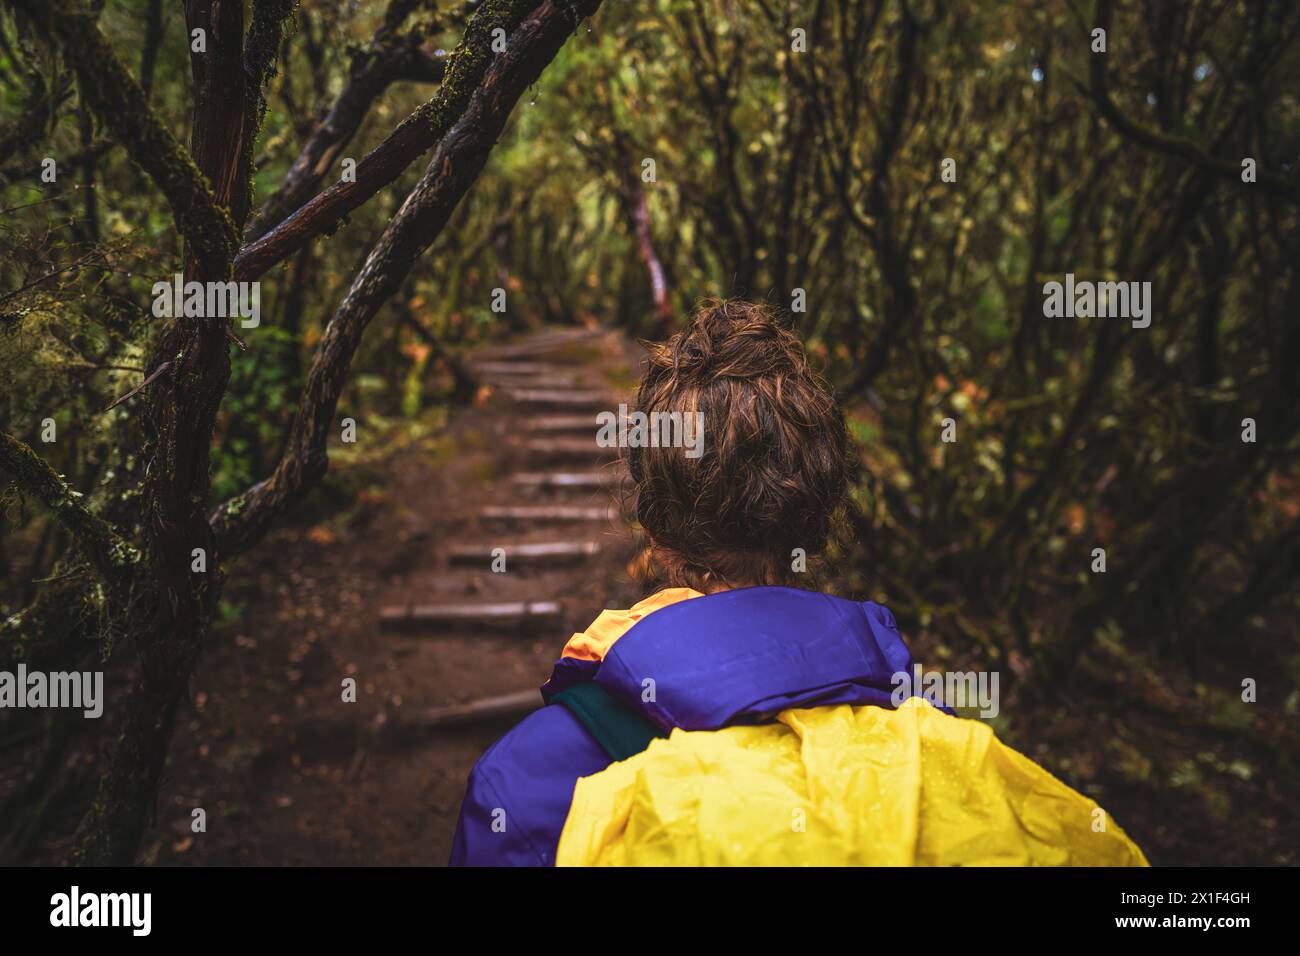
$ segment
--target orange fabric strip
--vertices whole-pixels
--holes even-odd
[[[585,632],[574,633],[565,646],[561,656],[583,660],[601,661],[615,641],[641,619],[656,610],[692,598],[702,596],[701,592],[688,588],[668,588],[659,591],[636,604],[630,609],[604,609]]]

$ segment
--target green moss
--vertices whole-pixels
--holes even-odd
[[[144,93],[101,32],[94,12],[70,0],[15,0],[36,24],[59,41],[66,51],[68,63],[77,71],[80,92],[96,117],[122,142],[134,162],[152,178],[166,196],[177,224],[206,276],[226,276],[238,244],[235,228],[227,212],[215,203],[209,183],[187,151],[150,107]]]

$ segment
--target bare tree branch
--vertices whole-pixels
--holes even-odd
[[[442,231],[455,207],[479,175],[518,98],[554,57],[576,25],[600,6],[600,0],[546,0],[519,27],[471,97],[463,114],[442,138],[425,173],[375,245],[325,330],[309,371],[285,453],[272,476],[216,509],[209,518],[223,553],[239,553],[253,544],[279,515],[297,502],[328,468],[327,439],[334,424],[335,410],[353,357],[370,320],[402,284],[415,261]]]
[[[425,31],[417,29],[398,36],[395,30],[412,5],[411,0],[394,0],[389,6],[384,20],[367,48],[353,56],[347,81],[324,117],[308,138],[280,185],[249,224],[245,236],[246,243],[256,241],[309,199],[338,157],[352,139],[375,101],[392,83],[404,80],[439,82],[445,73],[445,61],[433,58],[421,49]]]
[[[444,80],[437,94],[416,110],[381,143],[358,163],[355,182],[335,182],[271,231],[245,248],[235,260],[234,272],[237,280],[253,280],[311,240],[334,227],[341,219],[399,176],[414,160],[437,143],[465,111],[470,98],[492,62],[492,32],[501,27],[508,36],[527,15],[537,9],[539,0],[485,0],[468,22],[464,36],[451,56]]]

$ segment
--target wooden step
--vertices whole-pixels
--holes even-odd
[[[609,333],[603,329],[570,329],[538,334],[518,342],[481,349],[475,353],[476,358],[492,361],[535,360],[537,356],[551,350],[567,346],[601,339]]]
[[[484,380],[492,383],[501,388],[545,389],[564,390],[588,385],[576,370],[548,365],[544,366],[522,362],[517,364],[520,370],[514,370],[511,363],[487,363],[474,367],[474,372]]]
[[[523,377],[487,376],[481,379],[498,390],[507,392],[519,390],[559,391],[588,388],[589,383],[574,375],[556,375],[552,374],[544,378],[533,376]]]
[[[528,542],[492,545],[468,544],[450,546],[447,551],[450,562],[458,564],[471,563],[489,565],[493,559],[492,551],[499,546],[505,551],[506,569],[519,565],[553,564],[586,560],[599,554],[601,550],[600,541],[582,541]]]
[[[483,361],[500,362],[534,362],[549,350],[571,344],[567,342],[535,344],[527,343],[519,343],[482,350],[475,353],[475,358]],[[550,356],[548,361],[558,364],[573,364],[564,356]]]
[[[600,461],[618,458],[619,451],[618,447],[603,447],[597,444],[594,436],[586,438],[545,438],[529,439],[524,446],[530,457],[544,459],[581,459],[589,461]]]
[[[387,606],[380,610],[380,622],[382,626],[396,628],[447,628],[461,629],[468,626],[491,627],[540,627],[557,625],[561,619],[562,605],[553,601],[523,602]]]
[[[484,361],[471,363],[471,367],[481,375],[488,376],[498,375],[507,377],[522,376],[533,376],[542,377],[553,374],[572,374],[571,368],[553,363],[522,361]]]
[[[509,398],[518,403],[544,407],[603,409],[611,403],[609,397],[602,392],[591,390],[536,388],[517,388],[506,386],[502,389]]]
[[[525,430],[533,432],[584,432],[594,436],[600,427],[595,415],[543,415],[524,420],[521,424]]]
[[[445,727],[524,714],[544,706],[539,690],[533,690],[479,699],[463,703],[431,708],[415,714],[400,716],[400,723],[403,728],[417,729]]]
[[[533,523],[591,522],[613,522],[618,520],[618,509],[555,505],[539,505],[535,506],[487,506],[480,509],[478,517],[485,522],[504,524]]]
[[[520,472],[512,476],[513,483],[521,487],[536,490],[595,490],[616,486],[624,480],[625,471],[611,469],[589,472],[546,472],[542,473]]]
[[[609,334],[607,328],[593,328],[582,326],[568,326],[548,329],[532,333],[522,340],[501,346],[492,346],[488,348],[507,348],[512,346],[549,347],[580,341],[584,341],[602,338]]]

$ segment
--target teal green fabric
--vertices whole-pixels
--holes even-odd
[[[581,723],[613,761],[621,761],[644,751],[653,739],[668,737],[667,733],[646,717],[617,701],[599,686],[591,682],[583,682],[570,687],[554,696],[551,703],[564,705]]]

